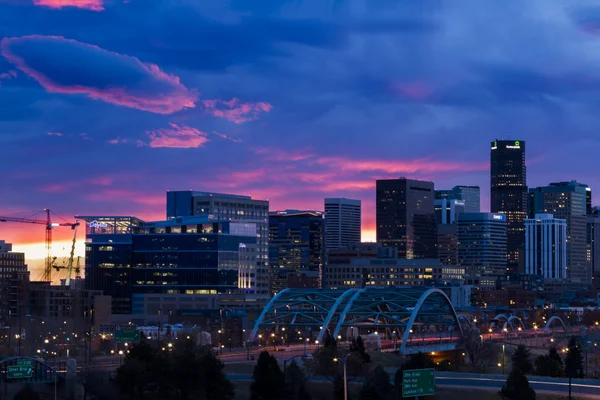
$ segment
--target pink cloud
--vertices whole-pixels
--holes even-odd
[[[55,136],[62,137],[63,135],[63,133],[57,132],[47,132],[47,135],[51,136]]]
[[[266,159],[276,161],[289,161],[294,162],[301,161],[312,158],[316,155],[312,152],[306,151],[289,151],[278,148],[262,147],[255,147],[250,149],[256,154],[263,155]]]
[[[0,73],[0,79],[11,79],[11,75],[8,73]]]
[[[138,204],[149,206],[159,206],[164,207],[165,203],[165,197],[164,193],[153,192],[152,194],[143,194],[138,191],[126,189],[120,189],[107,188],[93,191],[86,194],[86,198],[91,201],[95,201],[103,203],[107,202],[109,200],[114,203],[132,202]],[[135,216],[143,218],[141,213]]]
[[[106,176],[102,176],[100,177],[94,178],[90,180],[90,183],[94,184],[92,185],[104,186],[108,186],[112,184],[114,180],[113,179],[113,178]]]
[[[122,139],[121,137],[117,137],[117,138],[106,141],[111,144],[127,143],[128,142],[127,139]]]
[[[40,191],[47,193],[54,193],[65,192],[79,186],[79,182],[64,182],[62,183],[55,183],[46,185],[39,188],[39,192]]]
[[[261,113],[267,113],[271,111],[273,107],[272,105],[266,102],[259,102],[255,103],[249,102],[245,102],[241,103],[238,98],[233,98],[229,101],[217,100],[203,100],[202,102],[207,112],[216,117],[226,119],[231,122],[238,124],[250,121],[256,120]]]
[[[430,85],[422,82],[396,82],[392,84],[392,89],[394,92],[402,97],[412,100],[425,100],[429,98],[434,92],[434,88]]]
[[[413,173],[434,173],[456,171],[481,171],[489,168],[488,164],[484,163],[452,162],[453,161],[438,161],[427,159],[421,159],[406,161],[368,160],[355,160],[342,157],[322,157],[317,160],[318,164],[334,166],[342,170],[354,172],[383,172],[392,174]]]
[[[147,111],[158,114],[170,114],[188,108],[195,107],[196,94],[185,87],[176,76],[165,73],[156,65],[142,62],[137,58],[109,51],[96,46],[57,36],[48,36],[32,35],[30,36],[5,38],[0,41],[0,53],[18,69],[35,80],[48,92],[55,93],[84,95],[90,98],[121,106]],[[40,53],[45,54],[43,63],[38,62]]]
[[[165,147],[170,148],[199,148],[206,144],[209,140],[206,133],[194,128],[187,126],[180,126],[170,123],[171,128],[167,128],[159,129],[155,131],[147,132],[148,137],[152,140],[146,145],[153,148]]]
[[[65,7],[74,7],[96,11],[104,11],[103,0],[33,0],[34,5],[41,6],[58,9]]]
[[[217,136],[226,140],[233,141],[231,142],[239,143],[243,141],[240,139],[233,138],[227,135],[220,133],[216,131],[213,131],[212,133]]]
[[[95,140],[86,133],[80,133],[79,136],[83,138],[81,139],[88,140]]]

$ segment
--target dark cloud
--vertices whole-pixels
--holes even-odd
[[[95,46],[60,37],[34,36],[15,38],[5,38],[0,41],[0,50],[3,56],[18,69],[34,79],[49,92],[68,94],[83,94],[93,99],[97,99],[114,104],[161,114],[169,114],[195,106],[196,95],[185,87],[176,76],[165,73],[155,65],[142,63],[136,58],[107,51]]]

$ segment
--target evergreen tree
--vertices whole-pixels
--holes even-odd
[[[532,363],[530,359],[531,355],[530,350],[523,345],[519,345],[514,353],[513,352],[512,358],[513,368],[518,368],[526,375],[531,373],[533,369]]]
[[[305,377],[304,373],[297,363],[293,360],[290,365],[286,368],[285,372],[286,392],[286,398],[290,400],[298,399],[301,391],[305,385]]]
[[[364,342],[361,337],[362,336],[358,336],[357,338],[353,340],[350,346],[350,352],[358,354],[365,364],[370,362],[370,355],[366,353],[366,348]]]
[[[564,376],[564,371],[563,367],[562,360],[556,348],[552,347],[549,351],[549,354],[540,356],[535,360],[535,366],[536,374],[542,376],[556,377],[560,377]]]
[[[251,395],[250,400],[279,400],[284,398],[285,394],[285,382],[284,375],[279,366],[276,359],[266,351],[263,351],[259,356],[258,360],[253,373],[253,381],[250,388]]]
[[[341,373],[336,373],[334,377],[334,382],[333,380],[334,385],[333,392],[333,400],[344,400],[344,383],[343,374]]]
[[[389,376],[381,366],[377,366],[365,382],[360,392],[360,400],[392,400],[394,397],[394,386],[390,383]]]
[[[323,347],[328,348],[333,348],[337,347],[337,343],[335,339],[331,334],[331,333],[328,329],[325,333],[324,339],[323,342]]]
[[[571,385],[572,381],[572,378],[579,378],[583,377],[583,358],[581,350],[577,338],[573,336],[570,340],[568,347],[568,352],[565,361],[565,373],[569,380],[569,399],[571,399],[571,393],[572,389]]]
[[[548,356],[549,356],[549,358],[557,362],[561,365],[561,369],[563,366],[563,361],[556,347],[551,347],[553,348],[550,348]]]
[[[536,393],[530,386],[527,378],[520,368],[513,368],[505,384],[499,393],[503,399],[516,400],[536,400]]]

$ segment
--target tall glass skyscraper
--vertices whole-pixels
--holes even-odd
[[[591,266],[588,261],[587,248],[587,217],[586,213],[587,191],[588,185],[573,181],[552,183],[548,186],[530,189],[531,203],[530,213],[543,213],[552,214],[555,218],[566,219],[566,231],[567,277],[571,282],[590,286],[592,282],[592,273]]]
[[[436,239],[436,227],[434,209],[434,183],[430,182],[400,178],[400,179],[376,180],[376,231],[377,241],[386,246],[397,247],[399,258],[437,258]]]
[[[491,197],[490,209],[491,213],[505,214],[507,226],[507,266],[508,272],[518,272],[523,260],[525,237],[524,221],[527,216],[527,209],[528,199],[526,179],[525,150],[525,142],[518,140],[497,140],[491,143],[491,174],[490,179]]]
[[[435,199],[438,200],[446,199],[451,200],[459,200],[464,201],[464,212],[472,213],[476,213],[480,212],[480,186],[468,186],[458,185],[449,190],[435,190]]]

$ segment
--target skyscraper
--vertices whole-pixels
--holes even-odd
[[[465,283],[490,287],[494,285],[496,280],[506,273],[507,262],[506,257],[506,216],[502,214],[486,213],[463,213],[458,215],[458,266],[465,269]]]
[[[29,305],[27,300],[28,296],[29,274],[25,260],[25,253],[12,252],[12,245],[0,239],[0,323],[4,326],[11,325],[10,317],[15,318],[23,317],[29,312],[28,307]]]
[[[597,209],[592,209],[592,215],[587,215],[587,238],[586,249],[587,261],[591,269],[592,279],[596,289],[600,284],[600,216]]]
[[[342,198],[325,198],[324,202],[325,218],[326,240],[326,250],[337,250],[342,248],[346,248],[351,244],[356,243],[360,243],[361,239],[361,200],[357,200]]]
[[[536,214],[534,218],[525,219],[526,238],[525,249],[525,272],[530,275],[539,275],[545,278],[560,279],[566,279],[566,268],[567,264],[566,245],[566,235],[567,227],[566,220],[554,218],[552,214]]]
[[[465,212],[465,201],[452,199],[445,197],[441,197],[443,198],[434,200],[435,206],[435,214],[437,226],[437,251],[440,262],[444,265],[457,265],[457,260],[458,230],[456,222],[459,214]]]
[[[270,275],[268,257],[268,223],[269,201],[253,199],[249,196],[195,191],[187,190],[185,191],[167,191],[167,219],[191,216],[205,216],[216,219],[225,219],[235,221],[246,221],[256,223],[258,236],[257,249],[257,260],[255,282],[256,286],[254,294],[261,297],[270,297]]]
[[[527,215],[527,194],[525,152],[525,142],[517,140],[497,140],[491,143],[491,198],[490,211],[494,213],[505,214],[507,226],[507,267],[510,272],[518,272],[521,254],[523,253],[525,237],[524,221]]]
[[[458,185],[449,190],[435,190],[435,199],[439,200],[443,199],[464,201],[464,211],[469,213],[480,212],[480,186],[466,186]]]
[[[400,179],[376,180],[376,240],[386,246],[393,246],[398,248],[398,254],[400,258],[437,258],[436,243],[436,229],[434,209],[434,182],[421,181],[401,178]]]
[[[548,186],[530,189],[531,213],[539,214],[553,214],[554,218],[565,219],[567,226],[567,249],[567,277],[571,282],[591,286],[592,280],[591,266],[588,262],[587,251],[587,220],[586,211],[587,185],[572,181],[552,183]]]
[[[325,234],[323,214],[319,212],[307,211],[286,210],[282,211],[271,212],[269,216],[269,258],[271,274],[271,294],[273,295],[289,287],[298,287],[291,282],[301,282],[303,287],[319,288],[319,279],[324,262],[325,252]],[[312,284],[306,285],[311,280]]]

